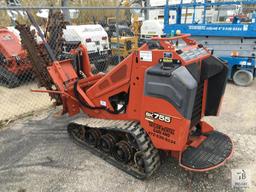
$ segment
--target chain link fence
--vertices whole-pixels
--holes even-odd
[[[25,11],[28,10],[32,14],[48,42],[58,60],[71,59],[69,52],[80,44],[86,45],[88,51],[93,73],[106,72],[128,56],[133,51],[136,46],[137,41],[134,39],[139,35],[133,29],[139,29],[141,24],[140,18],[152,17],[154,19],[164,18],[164,11],[163,7],[152,7],[136,8],[136,11],[140,12],[140,17],[135,27],[134,22],[134,18],[131,14],[131,8],[118,6],[116,3],[107,7],[95,7],[91,6],[83,7],[78,6],[53,8],[49,6],[39,7],[19,7],[5,8],[0,6],[0,107],[0,122],[7,121],[41,110],[48,108],[52,106],[52,101],[47,93],[32,93],[30,89],[44,89],[39,86],[32,67],[31,60],[28,56],[28,54],[22,45],[19,31],[15,28],[16,22],[30,26],[30,31],[34,31],[36,43],[39,47],[42,46],[43,42],[34,26],[30,22]],[[52,15],[59,10],[62,8],[63,16],[59,15]],[[39,67],[46,68],[45,63],[39,63]],[[53,22],[49,22],[49,18],[54,18]],[[64,17],[65,22],[62,22],[62,17]]]
[[[88,51],[93,73],[106,72],[113,67],[131,53],[134,47],[134,36],[131,13],[129,9],[116,8],[98,8],[86,7],[88,8],[70,9],[66,9],[61,13],[69,13],[68,17],[61,15],[54,15],[54,12],[60,11],[60,9],[29,9],[29,11],[36,21],[47,40],[57,60],[71,59],[69,52],[80,44],[86,45]],[[25,9],[0,9],[0,14],[1,18],[0,25],[0,85],[0,122],[16,119],[22,116],[32,114],[36,111],[43,110],[53,106],[48,93],[34,93],[30,90],[43,90],[38,82],[32,66],[32,61],[21,42],[20,32],[16,27],[17,23],[29,25],[33,35],[35,32],[35,40],[38,46],[43,46],[43,42],[38,32],[28,19]],[[47,66],[39,61],[39,65]],[[61,20],[63,16],[65,23]],[[52,21],[48,21],[51,17]]]

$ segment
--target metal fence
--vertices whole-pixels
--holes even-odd
[[[87,47],[92,67],[92,73],[106,72],[123,59],[134,49],[136,43],[135,38],[138,34],[134,33],[134,29],[140,27],[140,20],[137,21],[137,25],[133,25],[135,17],[131,16],[131,8],[119,7],[78,7],[66,8],[60,7],[56,8],[48,7],[15,7],[9,8],[0,6],[0,87],[0,122],[14,119],[52,106],[49,95],[41,93],[32,93],[30,89],[45,89],[38,87],[38,82],[34,75],[30,59],[24,48],[21,45],[19,32],[15,27],[16,21],[22,24],[32,25],[24,10],[29,10],[42,30],[50,45],[59,59],[65,59],[67,53],[80,42]],[[163,18],[163,7],[145,7],[140,9],[136,8],[136,12],[140,12],[142,18],[146,18],[153,15]],[[64,15],[67,26],[62,35],[58,26],[60,26],[61,16],[52,16],[56,19],[49,25],[48,15],[61,9]],[[36,32],[36,41],[38,45],[42,44],[42,40]],[[35,27],[31,26],[30,30],[34,31]],[[64,42],[59,40],[64,37]]]
[[[64,16],[67,22],[60,24],[61,16],[51,15],[54,17],[54,21],[49,22],[48,16],[61,9],[40,9],[34,8],[29,10],[42,30],[49,44],[54,51],[59,60],[64,59],[69,51],[80,43],[86,45],[92,66],[92,73],[106,72],[112,67],[127,56],[132,51],[134,44],[134,34],[132,28],[130,10],[121,8],[117,9],[113,7],[105,8],[88,7],[82,9],[78,7],[75,9],[65,9],[64,13],[70,13]],[[34,26],[30,22],[24,9],[2,9],[0,11],[0,78],[0,122],[12,120],[28,114],[51,107],[52,103],[48,94],[38,93],[31,92],[31,89],[45,89],[38,86],[38,81],[34,73],[29,56],[25,49],[22,45],[19,31],[15,27],[16,23],[31,25],[30,30],[35,31],[36,41],[38,45],[42,44],[42,40]],[[60,25],[67,25],[61,34]],[[124,39],[119,36],[128,36]]]

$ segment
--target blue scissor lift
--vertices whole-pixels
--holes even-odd
[[[164,33],[168,35],[175,35],[177,31],[179,31],[184,34],[191,34],[193,39],[197,40],[201,44],[212,50],[214,55],[227,62],[229,67],[229,74],[228,78],[233,80],[237,85],[244,86],[251,84],[256,74],[256,12],[251,13],[251,20],[248,22],[242,22],[240,18],[235,15],[231,23],[217,22],[214,23],[207,21],[207,11],[215,7],[219,9],[227,9],[235,5],[248,6],[256,6],[256,0],[252,0],[217,2],[213,2],[206,0],[200,3],[195,0],[192,0],[192,3],[185,3],[181,0],[181,4],[170,5],[168,0],[166,0],[164,22]],[[192,19],[192,23],[182,22],[182,14],[184,13],[184,9],[193,9]],[[196,21],[196,12],[199,7],[204,12],[200,23]],[[169,24],[170,15],[170,11],[176,11],[176,20],[175,24]]]

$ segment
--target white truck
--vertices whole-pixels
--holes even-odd
[[[143,40],[151,39],[153,37],[162,37],[160,36],[164,35],[163,30],[163,25],[164,27],[163,23],[158,20],[145,20],[147,21],[143,21],[141,28],[140,39]]]
[[[68,25],[64,31],[64,39],[68,42],[75,42],[79,41],[84,45],[86,46],[91,61],[95,66],[98,71],[105,71],[109,63],[110,58],[109,56],[111,52],[109,44],[109,40],[107,32],[104,29],[101,25],[95,24],[97,25]]]

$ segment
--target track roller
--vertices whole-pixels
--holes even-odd
[[[143,154],[140,152],[142,151],[139,151],[135,153],[134,156],[134,161],[136,165],[139,169],[144,170],[145,164],[144,165]]]
[[[101,133],[100,130],[96,129],[88,129],[90,130],[86,131],[85,136],[85,141],[89,144],[93,146],[97,146],[101,137]]]
[[[74,135],[81,140],[84,140],[85,138],[85,128],[81,125],[78,126],[78,125],[72,123],[68,126],[70,126],[71,129],[72,127]]]
[[[118,142],[115,147],[113,154],[114,158],[119,161],[126,164],[127,163],[131,160],[133,156],[133,152],[132,148],[128,142],[123,140],[119,142]]]
[[[113,135],[109,134],[106,134],[102,136],[99,142],[99,146],[102,151],[106,153],[111,153],[113,150],[116,144],[117,140]]]

